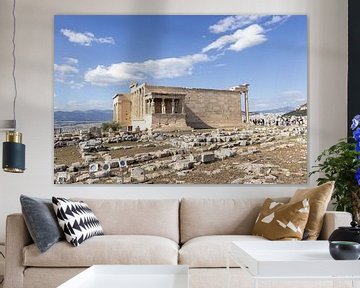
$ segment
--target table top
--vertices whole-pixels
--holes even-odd
[[[62,284],[57,288],[96,288],[100,287],[113,288],[117,287],[128,288],[188,288],[189,283],[188,274],[188,266],[182,265],[94,265]]]
[[[259,242],[249,241],[236,241],[232,243],[230,252],[235,261],[241,266],[246,267],[253,276],[260,277],[330,277],[360,277],[360,260],[334,260],[329,253],[329,245],[328,241],[263,241]]]

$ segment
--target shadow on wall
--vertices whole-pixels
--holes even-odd
[[[212,127],[207,124],[189,108],[187,107],[185,107],[186,118],[186,122],[187,126],[198,129],[211,129],[215,127]]]

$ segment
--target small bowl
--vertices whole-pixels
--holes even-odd
[[[338,260],[358,260],[360,256],[360,244],[356,242],[340,241],[331,241],[329,245],[329,250],[331,255],[333,259]]]

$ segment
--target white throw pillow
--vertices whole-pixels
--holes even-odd
[[[83,202],[77,202],[69,200],[64,198],[52,197],[52,201],[55,213],[58,220],[60,226],[64,232],[67,241],[75,246],[78,246],[86,240],[94,236],[100,235],[104,235],[103,230],[101,226],[99,221],[87,204]]]

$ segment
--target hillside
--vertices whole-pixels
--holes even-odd
[[[277,113],[286,113],[290,112],[294,110],[294,107],[286,106],[284,107],[276,108],[272,109],[256,111],[251,112],[251,113],[260,114]]]
[[[55,111],[54,114],[54,119],[55,123],[58,122],[111,122],[112,120],[112,110],[93,110],[81,111],[77,110],[75,111]]]
[[[307,116],[307,103],[305,103],[294,110],[283,115],[284,116],[288,116],[286,117],[293,116],[297,116],[295,117],[302,116]]]

